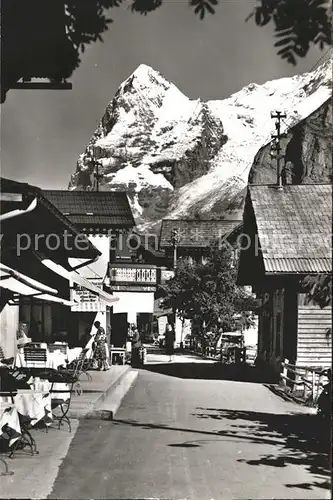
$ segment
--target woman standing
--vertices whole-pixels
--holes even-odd
[[[173,358],[175,337],[174,330],[171,324],[169,322],[166,326],[165,335],[165,339],[166,353],[169,357],[169,362],[172,362]]]
[[[101,326],[99,321],[95,321],[94,325],[97,329],[94,340],[94,357],[98,364],[98,370],[103,370],[105,371],[109,369],[109,364],[107,358],[107,338],[106,334],[104,330]]]

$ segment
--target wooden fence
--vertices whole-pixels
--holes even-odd
[[[283,370],[281,374],[281,378],[284,384],[290,387],[291,391],[299,393],[300,397],[308,403],[315,404],[320,394],[322,389],[326,382],[327,376],[323,373],[328,367],[319,367],[296,365],[291,365],[287,359],[282,364]]]

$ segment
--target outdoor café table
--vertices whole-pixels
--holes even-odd
[[[20,438],[21,434],[21,429],[19,420],[19,416],[17,410],[12,402],[10,396],[0,396],[0,433],[1,439],[9,440],[9,448]]]
[[[75,359],[79,358],[80,354],[81,354],[82,348],[80,347],[76,347],[72,348],[69,348],[67,352],[67,354],[68,364],[72,363]]]
[[[14,398],[14,404],[17,411],[21,416],[30,418],[30,425],[33,426],[42,420],[44,421],[46,425],[50,425],[52,420],[51,401],[51,396],[49,392],[30,390],[18,390],[17,394]]]
[[[54,399],[66,401],[70,398],[70,387],[68,383],[62,382],[52,382],[48,380],[41,380],[36,376],[31,382],[31,386],[33,390],[40,391],[44,393],[49,393],[51,397],[51,400],[55,400]],[[30,383],[30,381],[27,382]]]
[[[23,389],[18,389],[15,396],[11,394],[10,398],[17,413],[21,430],[19,439],[11,448],[9,457],[13,456],[15,452],[21,444],[21,447],[29,446],[32,455],[38,453],[35,439],[30,432],[30,428],[43,420],[47,425],[52,421],[51,404],[51,399],[49,394],[38,393],[34,391]]]
[[[69,348],[66,355],[59,350],[54,350],[52,353],[48,352],[47,355],[47,363],[49,368],[58,369],[61,365],[61,367],[65,367],[71,363],[79,357],[81,353],[82,349],[81,347],[76,347],[74,348]]]
[[[10,449],[21,437],[21,430],[18,413],[11,401],[11,397],[4,396],[0,396],[0,439],[4,441],[8,441],[8,448]],[[0,457],[0,461],[1,460],[5,467],[5,471],[0,473],[1,476],[15,474],[11,471],[9,471],[8,464],[4,458]]]
[[[61,366],[65,367],[67,364],[68,360],[67,355],[63,353],[59,350],[56,350],[52,352],[47,351],[47,367],[50,368],[57,369]]]

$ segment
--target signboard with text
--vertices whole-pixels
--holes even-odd
[[[106,312],[106,303],[103,301],[101,301],[99,296],[94,294],[89,290],[76,284],[75,283],[71,291],[71,300],[75,300],[79,303],[75,306],[71,306],[71,312]],[[97,287],[102,289],[102,279],[97,280],[88,280]]]

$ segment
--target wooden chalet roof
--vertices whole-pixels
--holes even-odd
[[[332,271],[331,239],[332,227],[332,186],[327,184],[302,184],[300,185],[286,185],[280,191],[274,186],[263,186],[249,185],[249,193],[254,213],[260,245],[262,252],[263,262],[266,273],[327,273]]]
[[[100,192],[92,191],[45,190],[43,190],[45,197],[52,203],[72,222],[80,227],[95,228],[110,228],[114,227],[121,228],[133,227],[135,224],[126,193],[122,192],[104,191]]]
[[[55,206],[44,194],[40,188],[26,183],[19,182],[4,178],[0,178],[0,191],[1,195],[0,206],[0,213],[4,214],[11,211],[18,210],[26,210],[34,198],[38,199],[36,208],[29,213],[23,214],[16,218],[10,218],[1,222],[2,232],[6,234],[35,234],[44,235],[51,234],[64,235],[66,230],[74,238],[82,235],[77,226]],[[74,245],[70,248],[63,248],[69,256],[77,256],[83,258],[90,258],[99,256],[101,253],[87,238],[86,243],[87,247],[85,250]],[[56,254],[58,249],[56,248],[50,252]],[[14,197],[19,194],[22,197]]]
[[[214,240],[222,237],[234,230],[243,221],[235,220],[178,220],[164,219],[162,223],[160,235],[160,248],[173,247],[173,231],[176,230],[178,235],[177,247],[204,248],[211,245]]]
[[[146,233],[148,234],[141,233],[137,231],[132,232],[134,242],[134,246],[137,241],[141,242],[140,248],[144,250],[152,255],[157,258],[165,258],[165,252],[159,249],[158,235]]]

